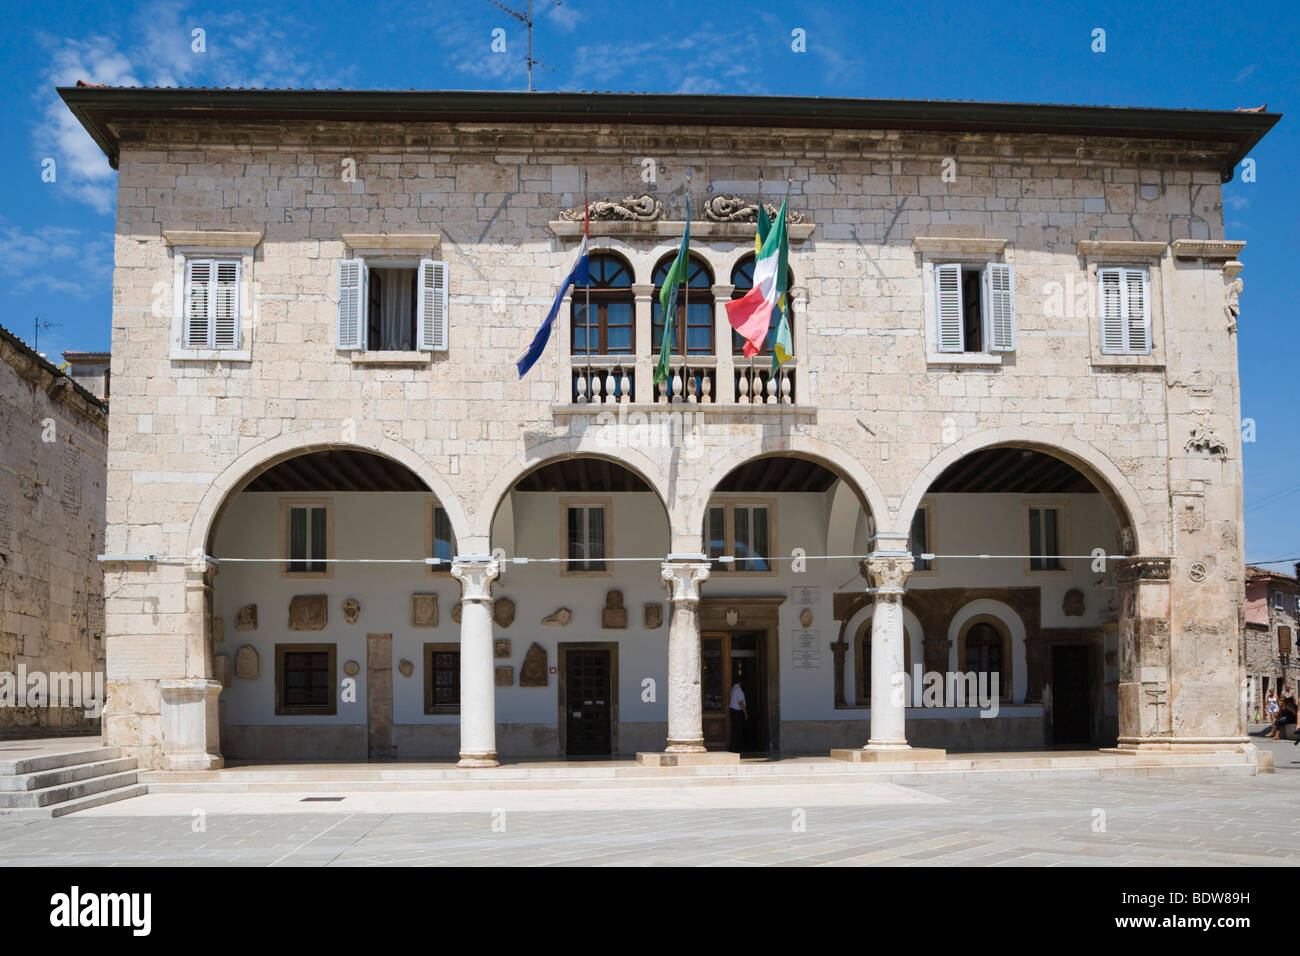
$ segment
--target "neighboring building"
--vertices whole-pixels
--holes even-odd
[[[104,689],[104,633],[103,572],[98,560],[105,528],[107,407],[103,403],[5,329],[0,328],[0,503],[0,737],[98,733],[100,725],[98,710],[90,699],[94,688]],[[78,675],[75,687],[55,675]],[[35,695],[44,686],[45,700]]]
[[[745,748],[776,752],[1115,744],[1128,749],[1237,749],[1247,744],[1240,709],[1243,566],[1236,316],[1242,243],[1224,240],[1220,183],[1277,120],[1276,114],[857,100],[640,95],[127,89],[77,87],[59,92],[118,169],[107,560],[109,705],[104,736],[152,768],[218,767],[223,757],[278,759],[456,756],[469,767],[497,757],[725,748],[729,684],[742,680],[751,715]],[[791,176],[790,275],[794,361],[773,377],[770,353],[743,357],[723,307],[753,284],[756,195],[779,204]],[[910,667],[999,678],[998,714],[894,693],[894,675]],[[663,329],[657,290],[681,241],[689,189],[693,260],[677,308],[670,394],[652,380]],[[514,368],[574,262],[587,197],[592,201],[590,284],[566,296],[544,357],[522,381]]]
[[[78,384],[101,400],[107,401],[110,393],[110,378],[111,356],[109,352],[64,351],[63,356],[68,368],[68,375]]]
[[[1300,581],[1295,576],[1247,565],[1245,585],[1245,659],[1249,690],[1245,696],[1250,722],[1262,721],[1263,702],[1270,691],[1284,695],[1295,695],[1300,684],[1300,649],[1297,645],[1297,637],[1300,633]]]

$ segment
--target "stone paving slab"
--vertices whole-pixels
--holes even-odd
[[[732,799],[732,806],[539,809],[522,802],[500,814],[480,806],[438,812],[356,811],[363,804],[301,804],[268,812],[247,812],[246,794],[204,796],[204,831],[195,833],[192,794],[157,795],[56,820],[0,824],[0,865],[183,866],[720,865],[1077,866],[1300,865],[1300,821],[1290,809],[1300,804],[1299,766],[1257,776],[1110,777],[1022,782],[967,780],[929,781],[896,788],[899,793],[870,793],[860,785],[858,803],[835,802],[835,787],[823,784],[759,798],[763,788],[712,791]],[[124,811],[180,798],[163,813]],[[539,792],[523,791],[496,796],[534,800]]]

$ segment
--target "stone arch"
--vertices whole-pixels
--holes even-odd
[[[875,606],[874,602],[868,602],[851,617],[844,629],[844,635],[849,645],[845,663],[847,673],[845,679],[846,690],[852,688],[855,704],[863,705],[870,688],[864,688],[861,677],[862,669],[863,637],[869,637]],[[911,667],[917,664],[924,664],[924,626],[911,608],[903,606],[903,615],[905,646],[904,660],[909,682],[911,678]],[[911,698],[909,694],[907,706],[911,706]]]
[[[672,510],[668,507],[667,480],[659,464],[636,448],[620,447],[613,451],[608,437],[601,439],[601,429],[619,427],[617,423],[601,424],[599,418],[605,414],[614,415],[613,411],[597,414],[598,422],[576,437],[557,438],[532,447],[500,467],[479,500],[471,526],[473,546],[485,553],[489,550],[492,525],[507,494],[528,474],[549,463],[572,458],[595,458],[608,461],[634,473],[648,485],[658,498],[668,521],[670,542],[675,531]]]
[[[407,468],[427,485],[446,511],[458,541],[468,537],[471,526],[458,498],[448,482],[415,452],[375,431],[358,427],[355,435],[348,435],[349,440],[329,440],[317,431],[288,432],[266,441],[247,451],[224,469],[209,485],[192,518],[187,543],[187,555],[209,554],[215,531],[225,510],[242,489],[263,472],[281,462],[311,452],[330,450],[348,450],[365,451],[386,457]]]
[[[912,482],[894,516],[894,529],[903,533],[910,528],[913,516],[931,485],[950,466],[973,452],[995,447],[1030,449],[1053,456],[1073,466],[1090,480],[1111,508],[1119,528],[1133,528],[1135,554],[1145,554],[1158,547],[1163,548],[1161,526],[1151,519],[1137,491],[1112,461],[1095,447],[1070,436],[1063,436],[1049,429],[1032,427],[1005,427],[982,432],[967,437],[946,448],[926,465]]]
[[[982,621],[988,622],[1003,635],[1008,650],[1006,666],[1010,668],[1012,686],[1009,701],[1017,703],[1024,702],[1028,687],[1027,672],[1026,625],[1014,609],[1000,601],[984,598],[971,601],[964,605],[953,615],[948,627],[949,653],[949,670],[955,672],[963,670],[961,650],[965,633],[971,626]]]
[[[679,512],[674,517],[673,530],[681,535],[695,535],[692,550],[698,551],[707,505],[715,489],[731,471],[754,460],[775,455],[782,455],[807,459],[825,467],[849,484],[872,522],[879,522],[889,515],[885,497],[878,484],[859,462],[837,446],[806,436],[788,435],[779,437],[756,439],[740,446],[721,449],[707,466],[703,477],[697,486],[695,495],[679,502]],[[674,547],[680,550],[685,542],[678,542],[675,534]]]

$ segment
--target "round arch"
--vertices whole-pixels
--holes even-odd
[[[885,497],[878,484],[858,461],[836,446],[805,436],[784,436],[778,439],[757,439],[742,445],[721,450],[708,465],[705,476],[697,487],[697,494],[683,503],[680,521],[674,523],[674,529],[685,534],[695,533],[697,549],[699,535],[703,528],[707,505],[717,487],[730,472],[757,459],[775,456],[784,456],[807,459],[825,467],[850,485],[872,521],[878,523],[889,515]]]
[[[948,633],[949,647],[949,670],[959,672],[964,670],[963,653],[966,634],[975,624],[984,623],[991,625],[1004,640],[1004,668],[1010,670],[1012,687],[1009,692],[1000,695],[1005,702],[1023,702],[1028,689],[1027,669],[1026,628],[1021,618],[1008,604],[992,599],[984,598],[972,601],[961,607],[950,621]]]
[[[447,481],[412,450],[376,432],[358,427],[355,435],[349,435],[347,441],[318,440],[315,432],[289,432],[268,440],[247,451],[224,469],[208,487],[191,520],[187,543],[187,555],[209,554],[214,533],[224,511],[237,495],[261,473],[281,462],[308,453],[331,450],[366,451],[389,459],[405,467],[424,482],[446,511],[458,542],[469,536],[470,524],[458,498]]]
[[[472,542],[485,553],[489,549],[492,525],[507,494],[526,476],[547,464],[573,458],[593,458],[611,462],[634,473],[656,494],[668,520],[670,542],[675,530],[673,513],[668,507],[668,482],[659,465],[646,454],[634,448],[620,446],[615,455],[608,450],[615,438],[602,430],[620,428],[617,423],[602,423],[598,415],[597,423],[580,436],[555,439],[534,447],[510,460],[501,467],[480,498],[472,525]]]
[[[863,679],[863,656],[864,638],[870,638],[872,620],[874,613],[874,602],[869,602],[852,616],[843,631],[850,644],[845,663],[845,685],[853,688],[855,704],[866,704],[870,691]],[[903,616],[905,641],[904,667],[909,680],[911,682],[913,665],[924,662],[923,638],[924,628],[912,610],[903,606]],[[910,689],[907,706],[912,706]]]
[[[1142,554],[1153,548],[1160,535],[1160,529],[1153,524],[1136,490],[1108,457],[1086,442],[1042,428],[1008,427],[975,434],[953,444],[932,459],[911,483],[894,518],[895,530],[909,530],[915,512],[931,485],[946,469],[971,453],[995,447],[1017,448],[1038,451],[1057,458],[1075,468],[1091,481],[1110,506],[1119,528],[1133,528],[1135,553]]]

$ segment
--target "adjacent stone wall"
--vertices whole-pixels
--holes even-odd
[[[0,673],[33,675],[77,672],[91,681],[83,696],[95,687],[95,674],[103,687],[104,655],[103,577],[97,558],[103,543],[106,478],[106,410],[98,400],[6,332],[0,335]],[[60,706],[51,698],[49,706],[0,706],[0,737],[98,733],[100,717],[87,715],[85,706]]]

